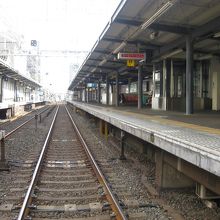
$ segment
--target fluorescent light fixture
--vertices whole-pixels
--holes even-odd
[[[205,60],[210,59],[214,56],[211,54],[206,54],[208,55],[198,56],[195,58],[198,60]]]
[[[183,52],[183,49],[179,49],[175,50],[169,53],[162,56],[161,58],[164,59],[171,57],[180,53]]]
[[[164,55],[153,60],[151,61],[154,63],[158,62],[164,59],[171,57],[180,53],[183,52],[183,49],[176,49],[178,50],[171,51],[171,52]]]
[[[107,61],[107,59],[103,59],[99,64],[99,66],[100,66],[104,65]]]
[[[168,10],[169,10],[169,8],[173,6],[174,3],[170,0],[164,4],[159,10],[157,10],[155,14],[154,14],[141,25],[141,28],[142,30],[147,28],[148,27],[154,22]]]
[[[91,70],[92,74],[94,71],[95,73],[96,67]]]
[[[117,53],[125,47],[127,43],[125,42],[127,41],[123,41],[113,52],[113,54],[116,54]]]
[[[220,37],[220,32],[216,33],[215,33],[213,37],[216,38]]]

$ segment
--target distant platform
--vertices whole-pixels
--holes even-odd
[[[201,112],[191,115],[184,115],[183,113],[167,111],[157,111],[145,108],[138,111],[137,107],[130,107],[124,106],[118,107],[114,107],[102,105],[89,104],[80,102],[72,101],[71,104],[127,132],[135,136],[153,144],[158,147],[207,171],[220,177],[220,121],[219,112]]]
[[[37,102],[8,102],[0,103],[0,119],[8,119],[14,116],[20,115],[21,114],[25,111],[28,111],[34,108],[45,104],[45,101],[39,101]]]

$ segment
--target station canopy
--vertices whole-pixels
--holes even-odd
[[[120,75],[120,80],[123,84],[130,79],[137,80],[137,67],[127,67],[125,60],[116,59],[119,52],[134,53],[146,53],[146,59],[143,66],[143,78],[151,77],[153,64],[168,58],[184,60],[186,56],[186,36],[193,39],[194,60],[201,60],[208,59],[213,56],[220,56],[220,0],[136,0],[122,0],[88,55],[79,69],[75,77],[69,86],[69,90],[73,90],[81,87],[89,82],[103,81],[107,74],[110,80],[114,80],[114,76],[117,71]]]
[[[5,77],[9,78],[13,78],[14,80],[19,81],[24,84],[31,87],[38,88],[42,86],[38,83],[38,82],[34,80],[29,77],[22,74],[18,71],[14,69],[14,68],[10,66],[2,60],[0,60],[0,74],[3,75],[3,79]]]

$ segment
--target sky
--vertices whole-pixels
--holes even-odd
[[[120,2],[120,0],[0,0],[0,11],[1,15],[0,20],[1,29],[0,34],[3,32],[15,32],[23,35],[23,46],[30,49],[30,41],[34,39],[38,41],[40,50],[60,50],[83,51],[90,51],[96,41],[113,13]],[[78,62],[82,62],[84,59],[85,53],[83,56],[61,57],[41,57],[41,74],[45,80],[42,84],[55,92],[65,92],[69,85],[69,65]]]

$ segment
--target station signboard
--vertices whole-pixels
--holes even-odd
[[[144,60],[145,62],[146,58],[146,54],[144,53],[118,53],[118,59],[123,60]]]
[[[87,87],[90,88],[96,88],[97,87],[97,83],[87,83]]]

